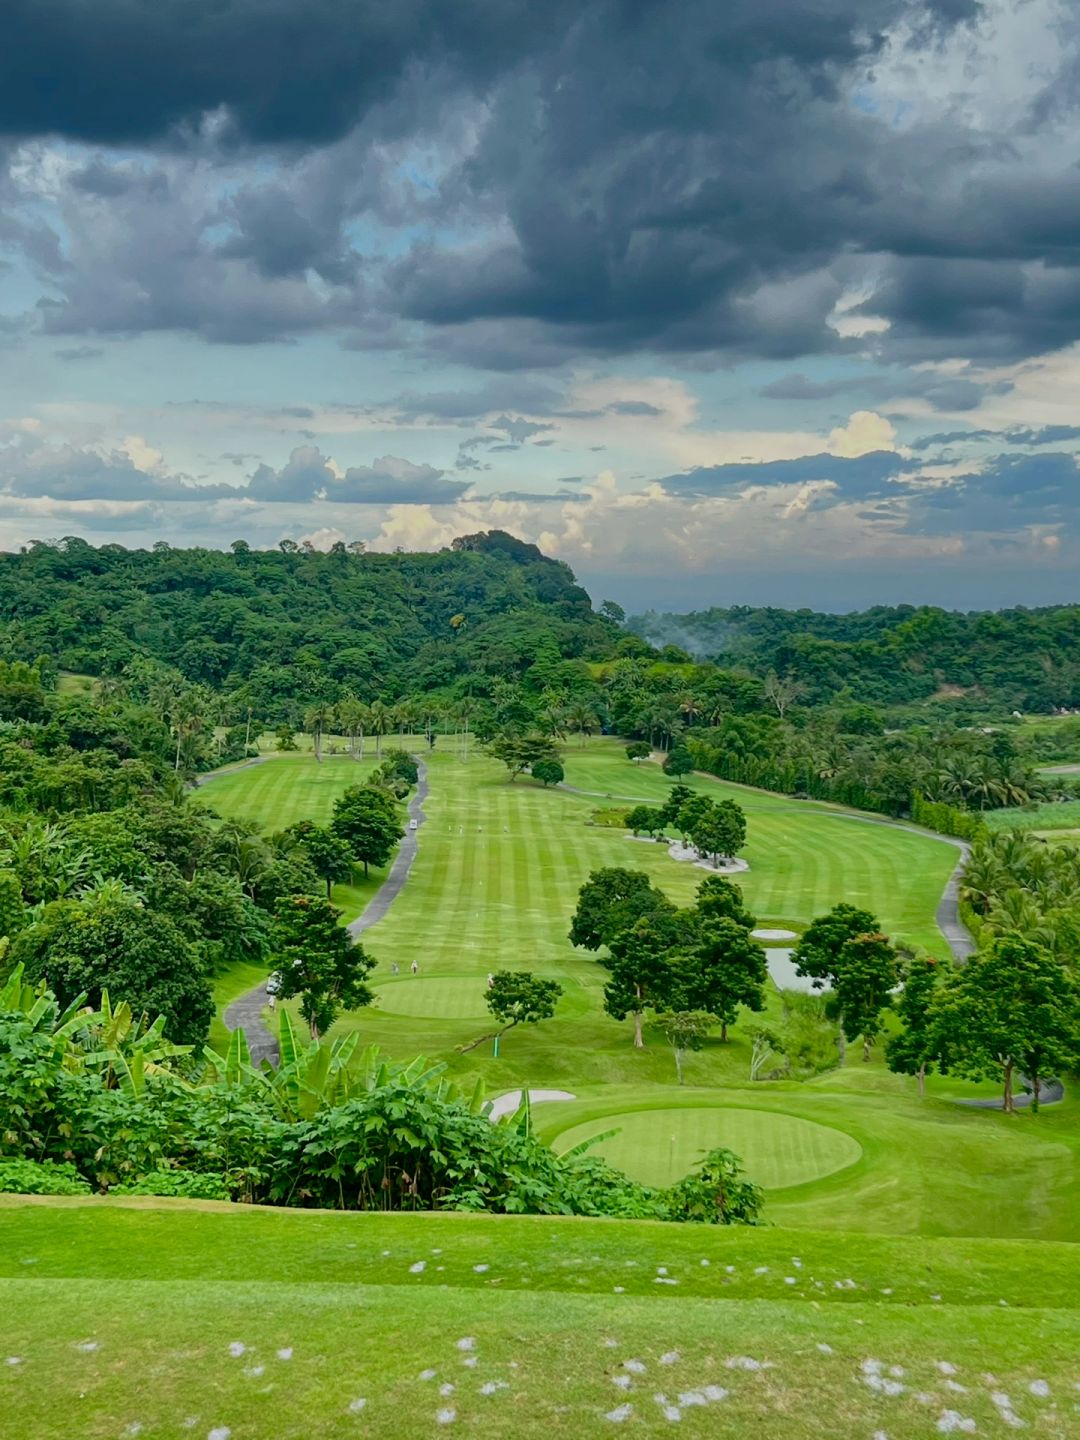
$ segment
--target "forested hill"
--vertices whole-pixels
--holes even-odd
[[[697,658],[763,675],[770,671],[797,678],[805,702],[821,702],[848,688],[861,700],[887,705],[922,700],[954,686],[1003,704],[1035,712],[1080,705],[1080,604],[991,612],[949,612],[933,607],[877,607],[848,615],[747,607],[717,608],[680,615],[651,612],[628,621],[630,630],[658,646],[675,645]]]
[[[76,537],[0,556],[0,657],[23,659],[46,653],[61,669],[113,676],[138,656],[175,666],[190,681],[232,690],[244,686],[256,708],[270,714],[281,699],[334,700],[340,692],[388,698],[451,686],[464,675],[485,673],[514,679],[530,667],[551,668],[579,657],[602,658],[611,654],[620,634],[614,622],[597,613],[567,566],[498,531],[460,538],[443,552],[378,554],[340,545],[323,554],[286,541],[275,551],[257,551],[238,541],[227,551],[173,548],[161,542],[148,551],[107,545],[97,548]]]

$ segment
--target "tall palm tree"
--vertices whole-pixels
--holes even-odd
[[[328,720],[331,716],[333,707],[326,700],[318,700],[304,712],[304,727],[312,734],[314,757],[317,763],[321,763],[323,733]]]
[[[389,733],[393,724],[393,716],[391,710],[380,700],[376,700],[370,706],[368,712],[368,722],[369,732],[376,737],[376,760],[381,759],[381,745],[383,737]]]
[[[594,708],[586,702],[578,701],[572,704],[566,712],[566,719],[571,728],[578,732],[582,748],[586,743],[588,734],[598,725],[598,718]]]

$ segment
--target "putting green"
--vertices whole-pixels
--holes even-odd
[[[739,1155],[750,1178],[770,1191],[819,1179],[856,1162],[862,1154],[861,1146],[852,1137],[839,1130],[783,1113],[719,1107],[654,1109],[609,1116],[582,1124],[561,1133],[553,1144],[558,1154],[592,1137],[618,1127],[619,1133],[595,1147],[596,1153],[641,1182],[664,1187],[680,1179],[696,1167],[705,1151],[724,1146]]]
[[[430,979],[405,973],[400,978],[373,986],[377,998],[376,1002],[380,1012],[405,1016],[450,1019],[454,1020],[490,1017],[485,1000],[485,977],[435,977]]]

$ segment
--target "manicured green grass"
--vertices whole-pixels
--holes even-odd
[[[0,1354],[19,1362],[0,1366],[3,1433],[15,1440],[108,1440],[137,1433],[158,1440],[300,1440],[458,1433],[481,1439],[605,1434],[627,1407],[628,1432],[723,1437],[763,1434],[782,1440],[820,1440],[885,1433],[893,1440],[929,1440],[950,1412],[974,1420],[979,1434],[1003,1434],[1000,1394],[1034,1435],[1060,1440],[1074,1434],[1080,1381],[1080,1252],[1069,1246],[871,1238],[669,1226],[628,1222],[452,1216],[375,1216],[217,1209],[165,1202],[0,1204]]]
[[[335,802],[348,787],[363,783],[376,766],[373,750],[362,762],[336,756],[317,763],[311,755],[278,754],[259,764],[229,766],[204,778],[195,800],[224,819],[240,820],[253,824],[268,834],[305,820],[324,826],[331,820]],[[342,909],[346,923],[359,915],[385,879],[386,869],[371,868],[366,876],[359,866],[351,883],[334,885],[332,893],[333,902]]]
[[[554,1147],[559,1153],[614,1128],[618,1132],[593,1148],[611,1163],[647,1185],[669,1186],[700,1164],[704,1152],[717,1147],[727,1147],[739,1156],[750,1179],[771,1191],[816,1180],[854,1163],[862,1156],[858,1142],[841,1131],[786,1114],[735,1108],[727,1104],[712,1107],[639,1110],[605,1117],[561,1131]]]
[[[939,952],[944,944],[934,918],[943,888],[958,859],[956,846],[831,805],[800,801],[695,775],[683,782],[712,797],[734,799],[747,813],[749,841],[743,854],[751,869],[738,879],[751,909],[766,924],[798,929],[841,898],[877,913],[887,931]],[[627,762],[617,744],[600,742],[582,749],[568,748],[565,761],[568,783],[596,793],[660,804],[672,783],[656,764]]]
[[[373,756],[357,762],[345,757],[328,758],[318,764],[311,755],[286,754],[269,757],[261,764],[230,766],[206,778],[197,792],[196,802],[212,808],[224,818],[246,820],[267,832],[278,831],[305,819],[323,825],[329,822],[335,802],[348,787],[364,783],[376,765]]]
[[[620,831],[590,825],[595,798],[541,788],[525,778],[509,785],[502,768],[475,754],[466,765],[444,747],[429,759],[430,796],[416,860],[404,890],[383,920],[363,936],[374,960],[375,1005],[342,1017],[333,1034],[355,1030],[401,1060],[422,1054],[441,1059],[466,1086],[482,1075],[491,1095],[524,1085],[565,1089],[579,1099],[536,1108],[542,1136],[562,1147],[566,1131],[624,1126],[613,1155],[631,1172],[665,1180],[690,1168],[705,1145],[725,1142],[766,1177],[768,1219],[785,1225],[890,1232],[1080,1238],[1080,1128],[1074,1104],[1012,1119],[958,1105],[955,1098],[994,1090],[932,1078],[926,1102],[917,1101],[914,1081],[857,1060],[810,1083],[749,1083],[749,1047],[744,1024],[686,1059],[687,1087],[678,1089],[670,1048],[647,1026],[645,1051],[634,1051],[629,1024],[615,1024],[601,1010],[606,970],[593,956],[570,947],[566,931],[580,885],[592,868],[616,864],[643,868],[680,903],[689,903],[703,872],[670,859],[666,847],[632,842]],[[694,784],[715,794],[735,794],[748,813],[750,871],[738,880],[762,921],[801,929],[815,914],[842,899],[860,900],[876,909],[889,929],[913,939],[935,937],[934,910],[956,855],[954,847],[917,833],[845,818],[843,812],[698,778]],[[460,1050],[492,1027],[485,1005],[487,973],[503,967],[536,970],[565,987],[554,1020],[509,1031],[496,1060],[489,1043],[463,1054]],[[658,800],[668,783],[655,766],[634,767],[612,742],[566,748],[567,778],[585,788]],[[325,786],[327,774],[354,773],[349,763],[306,760],[279,760],[222,778],[210,787],[278,786],[263,793],[266,810],[283,794],[290,819],[305,811],[309,782]],[[834,1172],[808,1140],[831,1138],[854,1162]],[[670,1122],[649,1119],[649,1111],[683,1111],[672,1158]],[[779,996],[766,1012],[778,1019]]]

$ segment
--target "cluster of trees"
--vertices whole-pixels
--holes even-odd
[[[560,1158],[531,1134],[528,1108],[496,1125],[488,1117],[480,1085],[467,1097],[448,1082],[442,1065],[390,1063],[373,1047],[359,1053],[355,1034],[334,1044],[300,1041],[285,1011],[280,1012],[280,1068],[253,1070],[239,1031],[226,1056],[170,1042],[162,1018],[148,1024],[104,995],[96,1008],[79,995],[65,1008],[42,984],[30,985],[18,969],[0,987],[0,1102],[6,1121],[0,1136],[0,1187],[40,1193],[114,1192],[240,1199],[253,1203],[359,1210],[463,1210],[508,1213],[607,1215],[703,1223],[755,1223],[763,1198],[728,1151],[712,1151],[693,1175],[665,1190],[641,1186],[598,1159],[577,1153]]]
[[[394,749],[367,783],[344,792],[328,828],[302,824],[270,837],[239,821],[222,822],[191,800],[174,772],[170,731],[148,708],[119,697],[62,696],[43,689],[47,674],[38,666],[5,666],[0,687],[22,695],[27,716],[0,725],[0,978],[19,965],[30,982],[46,981],[63,1006],[84,992],[96,1005],[105,991],[138,1010],[160,1015],[176,1043],[197,1045],[205,1040],[213,1014],[212,979],[234,964],[280,967],[284,994],[298,994],[312,1033],[325,1030],[339,1010],[371,999],[363,982],[371,963],[339,924],[340,912],[328,903],[334,881],[350,880],[355,865],[385,865],[404,831],[397,800],[417,778],[415,761]]]
[[[1044,712],[1080,704],[1080,605],[1066,605],[987,612],[948,612],[937,607],[905,605],[841,614],[736,606],[680,615],[647,614],[629,621],[631,631],[658,644],[669,638],[722,666],[743,668],[763,679],[780,677],[811,704],[823,704],[852,688],[865,700],[885,705],[929,699],[944,690],[974,690],[993,696],[1009,708]]]
[[[1072,843],[1053,845],[1020,832],[1003,831],[987,836],[972,846],[960,883],[960,895],[965,921],[981,944],[1000,938],[1031,940],[1059,960],[1070,965],[1080,953],[1080,848]]]
[[[746,822],[744,812],[736,802],[726,798],[716,802],[709,797],[681,784],[673,785],[664,804],[658,807],[636,805],[625,814],[625,825],[637,835],[644,834],[657,838],[664,836],[668,828],[673,827],[681,834],[684,844],[692,847],[715,864],[720,858],[731,859],[742,849],[746,840]]]
[[[922,1095],[927,1074],[936,1069],[974,1079],[996,1079],[1002,1086],[1004,1111],[1012,1113],[1017,1076],[1024,1076],[1037,1111],[1041,1084],[1056,1073],[1080,1064],[1080,985],[1071,966],[1035,940],[1010,932],[992,937],[961,965],[920,954],[900,957],[869,912],[841,903],[809,926],[792,956],[800,973],[831,987],[826,1010],[840,1025],[841,1041],[861,1035],[865,1059],[886,1026],[886,1017],[894,1008],[900,1024],[885,1043],[885,1059],[892,1070],[917,1077]]]
[[[569,934],[572,944],[595,952],[610,975],[604,989],[604,1009],[615,1021],[633,1017],[635,1047],[643,1048],[643,1021],[648,1010],[662,1017],[681,1016],[680,1033],[684,1041],[694,1027],[685,1016],[707,1016],[709,1026],[719,1023],[723,1042],[741,1007],[757,1012],[763,1009],[767,974],[764,950],[750,937],[756,921],[743,905],[740,889],[722,876],[707,876],[700,885],[693,907],[679,908],[643,872],[609,866],[592,872],[580,891]],[[696,1048],[688,1041],[675,1049]]]
[[[1064,787],[1043,777],[1019,756],[1010,731],[919,726],[885,734],[880,717],[866,707],[858,706],[838,711],[807,712],[793,720],[766,715],[730,716],[714,727],[700,729],[684,742],[696,768],[729,780],[793,795],[829,800],[895,816],[911,814],[920,801],[978,813],[993,808],[1024,805],[1060,793]]]

